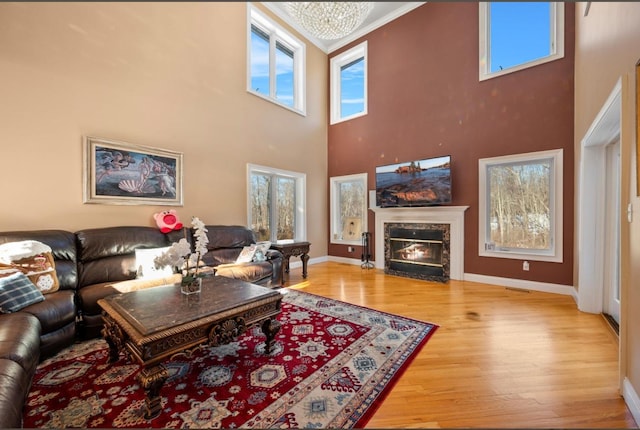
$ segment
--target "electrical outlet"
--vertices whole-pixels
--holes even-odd
[[[529,271],[529,262],[527,261],[523,261],[523,271]]]
[[[354,248],[353,246],[349,246],[348,248],[348,252],[354,252]]]

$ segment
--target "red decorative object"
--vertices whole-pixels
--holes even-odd
[[[154,214],[153,216],[155,220],[157,225],[162,233],[167,233],[173,230],[178,230],[182,229],[183,225],[179,219],[176,211],[172,209]]]
[[[178,354],[165,364],[170,376],[160,391],[162,410],[159,416],[150,420],[144,418],[144,391],[139,389],[136,377],[141,367],[123,355],[117,363],[108,364],[109,348],[102,338],[76,344],[39,365],[24,411],[23,427],[128,428],[344,428],[363,427],[400,375],[435,331],[436,325],[349,304],[294,290],[283,290],[282,311],[278,318],[281,324],[272,353],[264,355],[265,337],[259,327],[249,331],[235,341],[218,347],[203,347],[189,353]]]

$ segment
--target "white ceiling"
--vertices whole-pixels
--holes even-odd
[[[262,4],[284,21],[293,27],[312,43],[325,52],[330,53],[385,24],[424,4],[425,2],[373,2],[374,6],[372,10],[361,26],[353,33],[345,38],[329,41],[316,38],[311,35],[293,20],[284,9],[282,2],[262,2]]]

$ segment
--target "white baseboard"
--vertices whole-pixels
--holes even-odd
[[[623,383],[622,390],[622,394],[625,400],[625,402],[629,408],[636,422],[636,423],[640,423],[640,398],[628,378],[625,377]]]
[[[331,261],[329,257],[326,256],[322,257],[310,258],[307,263],[307,266],[324,262]],[[297,257],[294,262],[294,257],[291,257],[289,261],[289,265],[290,269],[295,268],[302,268],[302,263]]]
[[[334,256],[328,256],[328,261],[354,265],[360,266],[363,262],[362,263],[361,259],[349,258]],[[371,261],[369,261],[373,264],[375,263]]]
[[[468,281],[528,290],[552,293],[572,296],[576,304],[578,300],[578,293],[575,287],[566,285],[546,283],[541,282],[499,277],[483,275],[468,273],[464,273],[464,280]],[[350,258],[334,256],[325,256],[309,259],[308,265],[316,264],[329,261],[359,266],[363,265],[361,259]],[[290,261],[290,268],[297,268],[302,267],[301,261]],[[370,262],[375,265],[375,260]]]
[[[559,294],[572,296],[577,304],[577,290],[572,286],[557,284],[546,283],[534,281],[498,277],[482,275],[477,274],[465,273],[464,278],[465,281],[477,282],[482,283],[521,289]]]

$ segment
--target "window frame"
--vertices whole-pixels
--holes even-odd
[[[365,41],[344,52],[331,58],[330,63],[330,123],[331,125],[346,121],[367,115],[368,109],[368,43]],[[351,63],[363,57],[364,65],[364,95],[364,104],[363,111],[345,117],[341,117],[341,68]]]
[[[361,232],[366,232],[368,228],[368,196],[367,183],[368,177],[367,173],[349,175],[333,177],[330,178],[330,226],[331,230],[330,239],[330,243],[334,244],[351,245],[361,245],[361,238],[351,240],[341,239],[342,229],[340,199],[339,189],[342,184],[348,182],[356,182],[360,181],[362,183],[364,196],[363,195],[361,226]]]
[[[550,150],[478,159],[479,173],[479,211],[478,215],[479,223],[478,249],[480,257],[489,257],[528,260],[563,263],[563,149]],[[489,193],[487,181],[487,169],[492,166],[507,165],[515,163],[522,163],[539,161],[553,159],[553,168],[551,172],[551,191],[552,195],[550,199],[551,209],[551,251],[545,251],[521,248],[492,249],[488,238],[490,231],[488,227]]]
[[[273,20],[268,17],[255,6],[247,4],[247,77],[246,88],[247,92],[306,117],[306,45]],[[269,82],[269,96],[263,94],[252,89],[251,50],[252,25],[269,37]],[[277,43],[293,52],[293,106],[289,106],[276,98],[276,47]]]
[[[501,76],[560,59],[564,57],[564,40],[565,36],[564,25],[565,8],[563,2],[550,2],[550,28],[551,52],[548,56],[506,68],[495,72],[491,72],[490,43],[491,39],[490,34],[490,2],[479,2],[479,81],[482,81]]]
[[[251,177],[253,173],[290,178],[295,179],[295,206],[294,210],[295,218],[295,222],[294,241],[307,241],[306,212],[306,174],[304,173],[290,171],[248,163],[246,180],[247,186],[247,224],[250,229],[252,225],[251,196]],[[271,235],[270,240],[275,243],[286,243],[291,240],[276,240],[277,228],[270,224]],[[270,219],[272,223],[277,222],[276,209],[276,205],[271,205],[270,210],[271,214]],[[272,181],[272,187],[275,187],[276,181]]]

